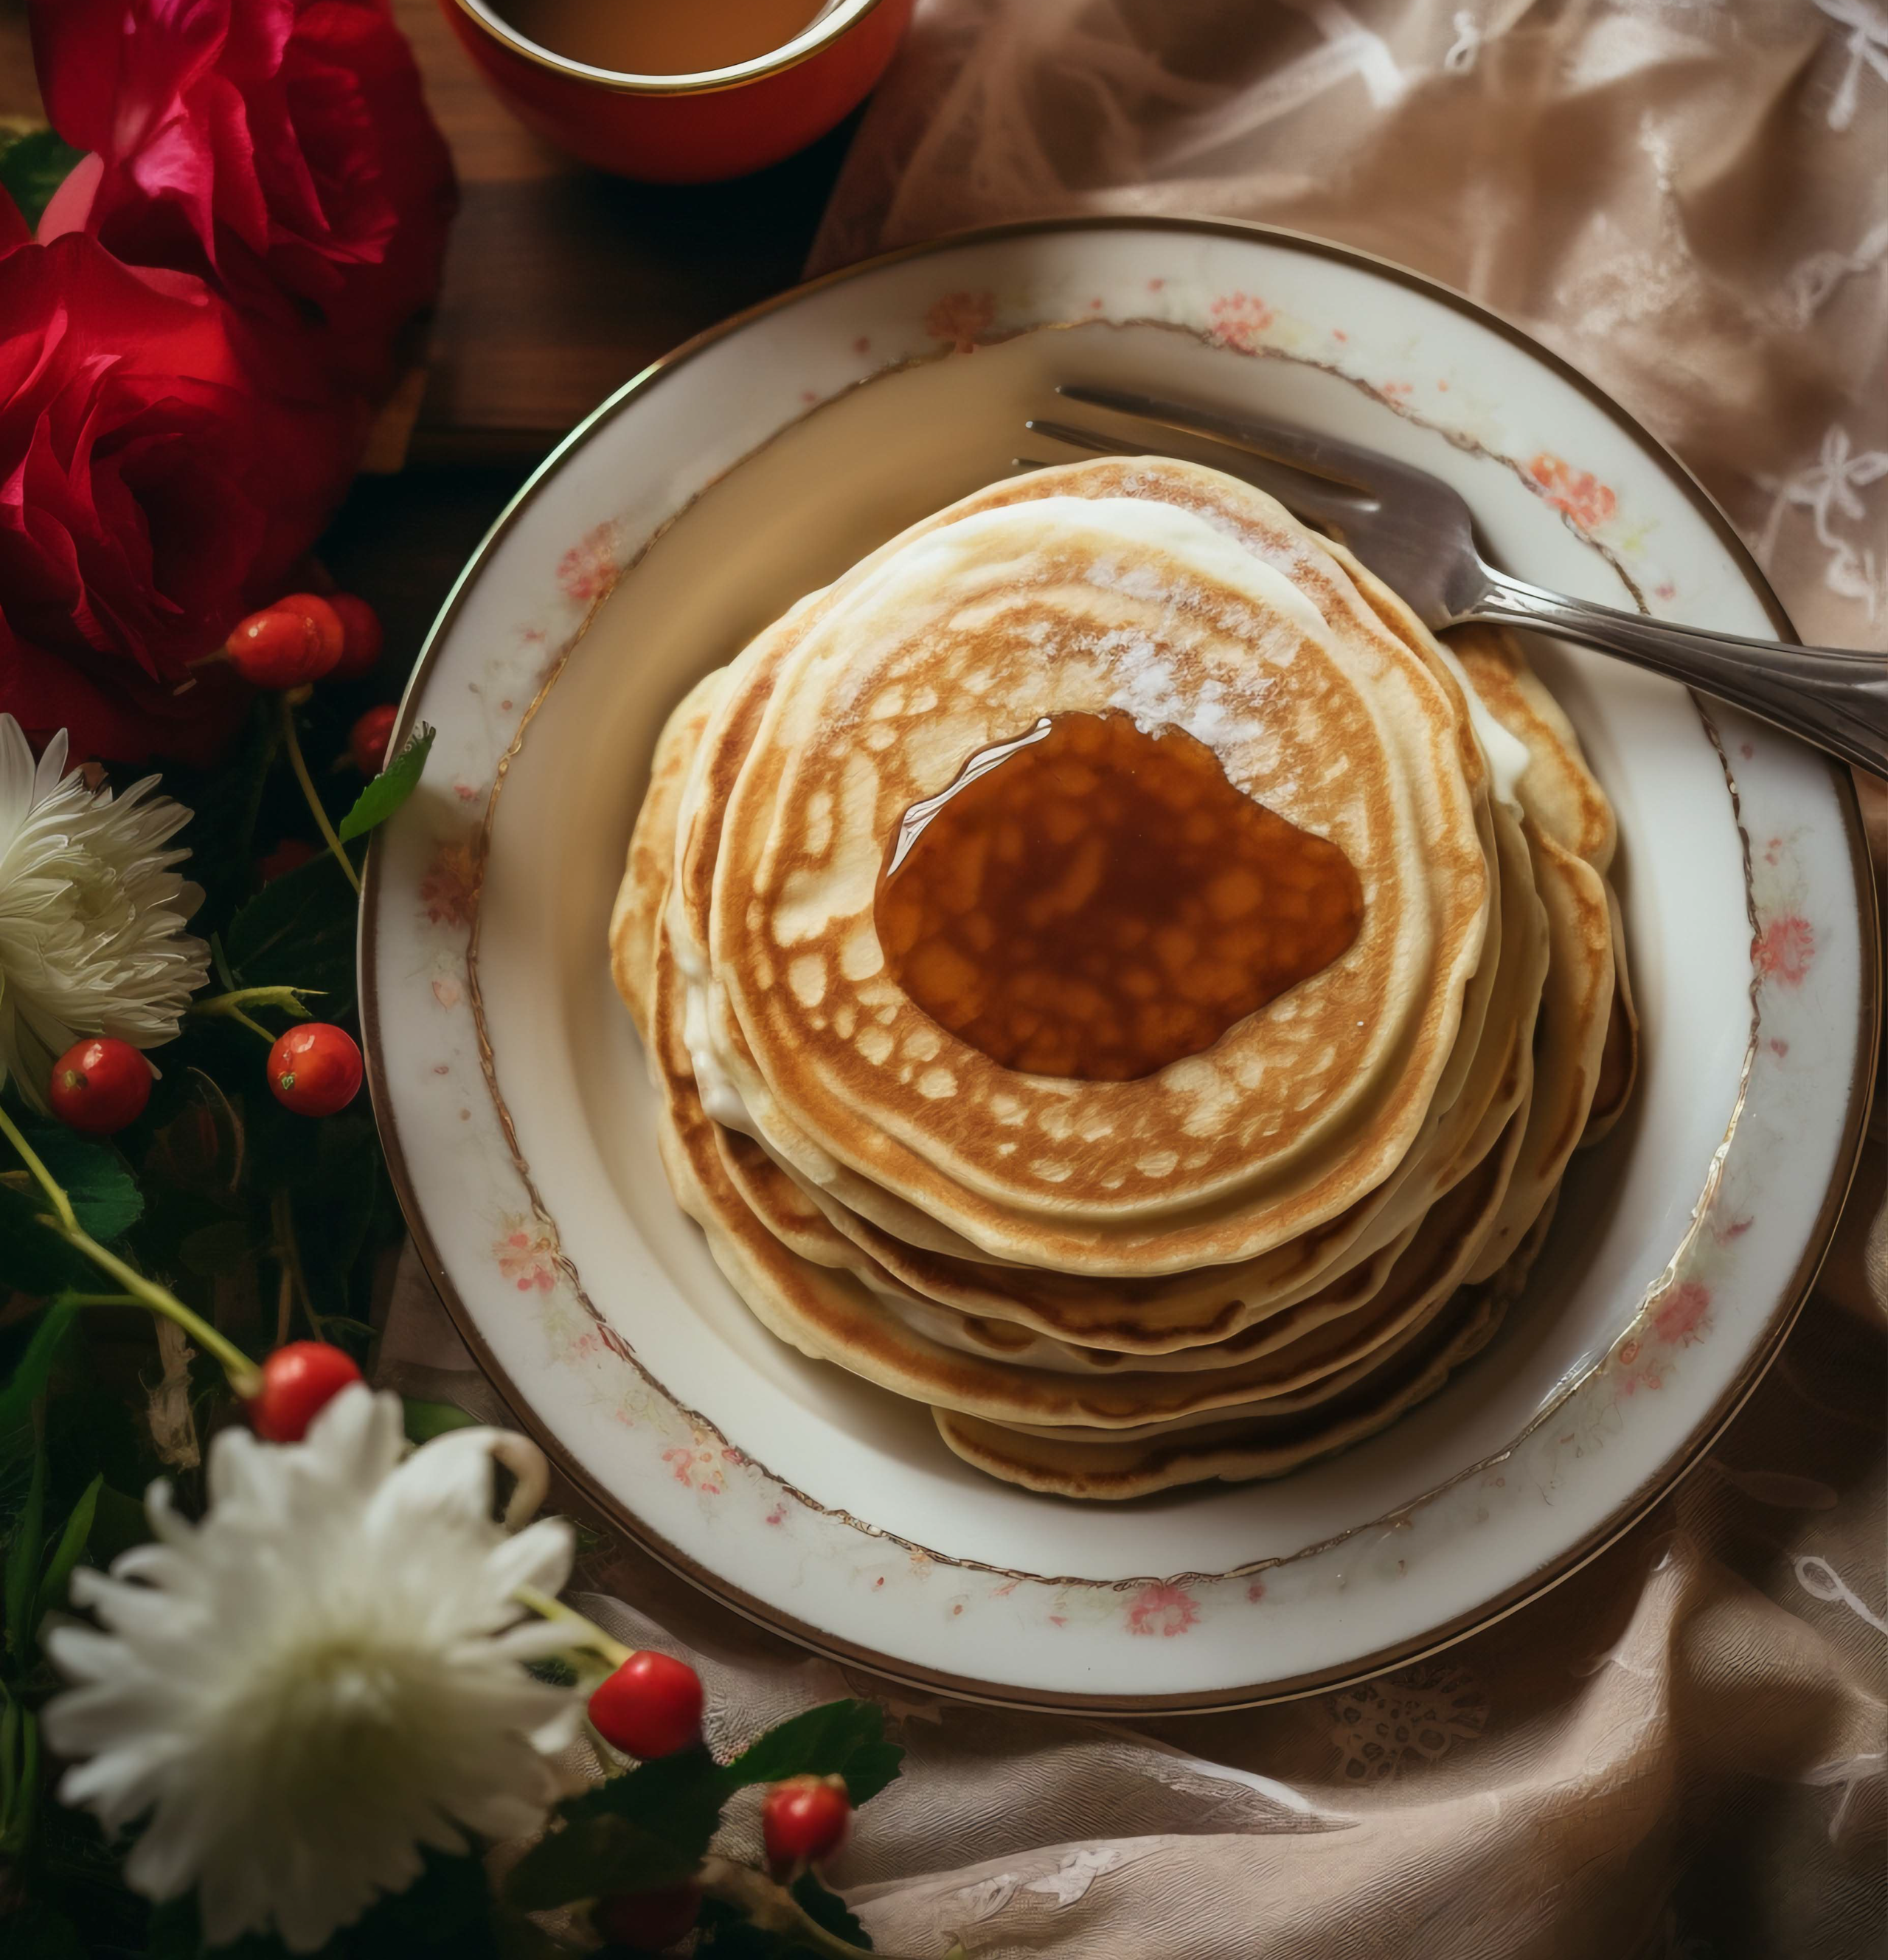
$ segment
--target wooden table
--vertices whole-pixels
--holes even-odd
[[[417,649],[457,570],[528,470],[571,425],[650,361],[715,321],[796,282],[852,134],[852,123],[776,168],[727,185],[645,186],[603,176],[554,151],[511,119],[451,34],[435,0],[393,0],[419,62],[431,110],[451,146],[463,189],[430,345],[427,383],[404,469],[397,476],[360,479],[322,549],[336,577],[382,609],[390,651]]]
[[[394,11],[415,47],[433,111],[451,146],[464,188],[433,337],[431,374],[412,449],[415,462],[510,460],[533,456],[646,362],[707,325],[796,281],[850,135],[849,124],[787,164],[733,184],[646,187],[607,177],[562,156],[511,120],[451,36],[435,0],[394,0]]]

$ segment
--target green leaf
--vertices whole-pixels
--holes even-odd
[[[65,1299],[56,1299],[46,1309],[18,1364],[0,1389],[0,1456],[17,1449],[22,1438],[32,1438],[32,1406],[45,1387],[58,1357],[58,1351],[79,1309]],[[40,1236],[49,1239],[52,1236],[40,1230]]]
[[[514,1868],[505,1886],[508,1899],[521,1911],[538,1911],[612,1891],[647,1889],[681,1881],[694,1872],[714,1834],[731,1785],[705,1748],[698,1747],[641,1764],[559,1806],[565,1825],[540,1841]]]
[[[845,1779],[851,1800],[856,1807],[879,1793],[896,1777],[903,1751],[883,1739],[884,1712],[875,1703],[843,1699],[816,1707],[787,1720],[759,1738],[728,1767],[728,1775],[737,1785],[774,1782],[798,1774],[839,1775]]]
[[[104,1482],[102,1473],[94,1478],[68,1516],[40,1586],[30,1617],[32,1625],[37,1628],[48,1611],[65,1605],[65,1589],[72,1572],[84,1549],[92,1531],[97,1505]]]
[[[107,1246],[121,1236],[142,1214],[142,1198],[129,1167],[115,1149],[57,1125],[33,1125],[25,1130],[28,1142],[57,1182],[64,1188],[83,1229]]]
[[[235,914],[223,942],[235,976],[241,986],[291,985],[321,991],[324,1015],[337,1020],[352,1009],[355,996],[355,952],[358,910],[356,896],[330,854],[326,853],[272,881]]]
[[[826,1889],[810,1869],[801,1875],[790,1888],[791,1897],[816,1923],[838,1938],[869,1952],[872,1943],[863,1925],[839,1895]]]
[[[344,843],[368,832],[389,819],[406,802],[416,789],[437,733],[435,729],[424,723],[393,760],[364,789],[338,827],[338,835]]]
[[[478,1426],[480,1419],[456,1405],[444,1402],[426,1401],[403,1397],[404,1430],[409,1440],[416,1445],[423,1444],[437,1437],[462,1427]]]
[[[43,1545],[43,1526],[47,1462],[43,1446],[35,1449],[29,1494],[8,1542],[4,1569],[3,1589],[6,1649],[17,1660],[26,1656],[32,1630],[30,1617]]]
[[[150,1541],[152,1535],[143,1503],[107,1483],[99,1490],[90,1545],[95,1561],[107,1567],[120,1552]]]
[[[29,1294],[51,1295],[68,1289],[81,1291],[97,1290],[98,1277],[87,1260],[42,1221],[52,1217],[36,1184],[24,1190],[11,1182],[0,1183],[0,1271],[8,1285]]]
[[[15,135],[0,131],[0,184],[18,206],[29,229],[36,228],[49,201],[84,154],[65,143],[48,126]]]
[[[699,1863],[681,1853],[665,1838],[626,1818],[607,1815],[571,1825],[542,1841],[519,1863],[506,1885],[507,1898],[519,1910],[527,1912],[546,1910],[610,1892],[646,1890],[683,1882]]]

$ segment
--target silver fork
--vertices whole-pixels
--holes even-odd
[[[1874,775],[1888,777],[1888,658],[1863,651],[1802,647],[1673,624],[1550,592],[1493,568],[1479,555],[1468,504],[1451,486],[1425,472],[1372,450],[1288,425],[1110,388],[1066,384],[1056,391],[1069,400],[1240,451],[1242,473],[1301,517],[1336,535],[1434,630],[1478,620],[1537,630],[1595,648],[1730,702]],[[1030,431],[1072,447],[1100,453],[1147,454],[1150,444],[1059,422],[1030,419]]]

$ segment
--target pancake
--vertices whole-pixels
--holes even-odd
[[[1544,915],[1531,890],[1532,878],[1517,816],[1498,803],[1487,824],[1489,853],[1502,868],[1494,889],[1482,960],[1468,989],[1457,1045],[1424,1136],[1392,1179],[1329,1224],[1255,1261],[1148,1281],[1095,1280],[1011,1265],[1000,1268],[914,1246],[849,1211],[808,1179],[803,1186],[836,1228],[868,1255],[867,1269],[882,1265],[913,1290],[978,1317],[1013,1318],[1046,1333],[1136,1354],[1172,1353],[1194,1341],[1218,1339],[1313,1296],[1329,1298],[1328,1280],[1409,1236],[1426,1208],[1482,1156],[1525,1091],[1514,1063],[1528,1042],[1546,952]],[[1510,886],[1508,937],[1498,944],[1501,891]],[[827,1263],[846,1263],[844,1251],[801,1248]],[[1505,983],[1492,1023],[1487,1011],[1498,978]],[[1480,1066],[1472,1087],[1465,1077],[1479,1054]]]
[[[663,730],[610,930],[613,973],[646,1044],[666,1174],[730,1281],[765,1326],[802,1351],[930,1408],[947,1446],[997,1477],[1070,1496],[1119,1498],[1195,1480],[1275,1475],[1374,1431],[1432,1390],[1490,1337],[1538,1248],[1570,1153],[1616,1117],[1629,1093],[1637,1046],[1610,870],[1615,823],[1566,718],[1505,634],[1466,629],[1446,648],[1367,571],[1249,486],[1197,466],[1151,458],[1087,463],[995,486],[919,524],[797,606],[685,698]],[[1231,1024],[1208,1048],[1129,1080],[1045,1074],[1006,1066],[932,1019],[892,978],[873,902],[903,813],[950,788],[968,756],[1062,714],[1129,714],[1151,735],[1177,728],[1205,745],[1236,791],[1344,854],[1363,896],[1347,948]]]
[[[1527,1094],[1532,1074],[1532,1027],[1549,953],[1544,913],[1527,885],[1528,858],[1518,825],[1504,813],[1501,830],[1508,874],[1518,886],[1500,959],[1490,962],[1501,988],[1496,1012],[1481,1018],[1489,1039],[1479,1045],[1478,1065],[1450,1109],[1434,1112],[1428,1128],[1396,1175],[1339,1219],[1272,1253],[1242,1265],[1143,1281],[1100,1280],[1020,1267],[993,1268],[918,1250],[847,1211],[810,1184],[803,1187],[836,1231],[907,1289],[978,1317],[1008,1320],[1093,1348],[1148,1356],[1170,1354],[1237,1334],[1291,1312],[1300,1328],[1335,1312],[1333,1280],[1350,1281],[1354,1305],[1368,1297],[1355,1281],[1374,1265],[1380,1284],[1391,1254],[1406,1243],[1433,1203],[1478,1163]],[[809,1252],[828,1263],[852,1263],[844,1247]]]
[[[1326,1408],[1313,1420],[1286,1418],[1272,1426],[1237,1421],[1141,1442],[1102,1437],[1038,1437],[941,1409],[932,1411],[940,1437],[955,1455],[994,1477],[1042,1493],[1086,1500],[1123,1500],[1208,1481],[1242,1481],[1280,1476],[1376,1434],[1443,1386],[1452,1372],[1485,1347],[1525,1281],[1527,1258],[1519,1255],[1497,1279],[1469,1294],[1464,1312],[1435,1334],[1425,1348],[1390,1365],[1383,1379],[1357,1383],[1343,1406]]]
[[[798,1172],[894,1235],[944,1251],[937,1224],[981,1254],[1069,1271],[1142,1274],[1251,1256],[1339,1213],[1402,1160],[1448,1061],[1487,924],[1490,882],[1454,693],[1445,675],[1384,628],[1345,571],[1275,504],[1247,486],[1188,465],[1109,463],[1038,473],[1034,500],[982,508],[982,499],[839,581],[728,693],[727,727],[754,724],[737,767],[708,733],[709,783],[697,818],[716,832],[700,1021],[689,1023],[761,1138]],[[1124,699],[1211,741],[1231,781],[1297,826],[1339,843],[1364,881],[1364,925],[1349,952],[1199,1055],[1140,1081],[1097,1083],[1016,1074],[945,1034],[887,979],[870,913],[884,838],[907,807],[947,786],[964,757],[1049,712],[1105,709]],[[1157,492],[1202,500],[1219,523]]]
[[[1451,1293],[1480,1239],[1479,1226],[1498,1205],[1513,1167],[1523,1124],[1511,1121],[1504,1146],[1484,1156],[1450,1202],[1434,1208],[1397,1258],[1367,1312],[1333,1317],[1284,1343],[1223,1344],[1185,1374],[1119,1373],[1098,1386],[1014,1364],[1014,1355],[993,1367],[966,1343],[954,1352],[899,1308],[901,1290],[883,1274],[876,1289],[823,1267],[795,1247],[813,1249],[830,1230],[820,1214],[750,1140],[710,1124],[702,1111],[677,1026],[676,991],[658,983],[653,1035],[664,1096],[664,1157],[686,1209],[706,1227],[717,1259],[771,1329],[815,1358],[835,1360],[894,1392],[990,1420],[1129,1429],[1138,1435],[1231,1408],[1301,1412],[1341,1392],[1422,1332]]]
[[[686,778],[710,715],[726,684],[726,670],[714,670],[699,680],[673,710],[660,733],[651,761],[650,782],[632,837],[625,873],[613,910],[609,931],[613,980],[629,1010],[647,1049],[650,1041],[656,952],[655,926],[673,875],[675,842]]]

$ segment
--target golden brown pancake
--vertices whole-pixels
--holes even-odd
[[[1075,1271],[1145,1274],[1253,1255],[1341,1211],[1402,1160],[1447,1063],[1488,921],[1488,873],[1451,685],[1380,622],[1348,574],[1269,498],[1215,473],[1176,463],[1107,463],[1038,473],[1034,499],[968,499],[950,520],[874,558],[804,609],[788,647],[734,678],[707,738],[692,823],[716,835],[707,943],[693,948],[703,1008],[690,1024],[766,1144],[802,1176],[898,1236],[941,1249],[937,1225],[982,1255]],[[888,980],[870,915],[884,838],[907,807],[947,785],[964,759],[1046,713],[1125,705],[1205,734],[1232,781],[1295,824],[1341,845],[1364,880],[1364,924],[1348,953],[1196,1055],[1139,1081],[1101,1083],[1018,1074],[944,1034]],[[753,719],[752,736],[736,757],[719,737]],[[683,929],[702,912],[698,892],[683,905]]]
[[[668,1177],[737,1291],[781,1338],[931,1409],[948,1446],[998,1477],[1071,1496],[1120,1497],[1202,1478],[1274,1475],[1375,1430],[1434,1388],[1488,1338],[1538,1247],[1568,1154],[1616,1114],[1630,1089],[1635,1041],[1613,892],[1613,817],[1565,718],[1505,635],[1476,629],[1444,648],[1368,571],[1243,483],[1162,458],[1073,465],[995,487],[925,520],[797,606],[684,699],[663,731],[610,931],[613,972],[648,1051]],[[931,1020],[893,981],[874,932],[873,894],[900,816],[952,781],[966,758],[1041,714],[1131,714],[1205,742],[1243,792],[1345,853],[1365,897],[1349,950],[1233,1026],[1209,1050],[1132,1082],[1043,1076],[1008,1068]]]

